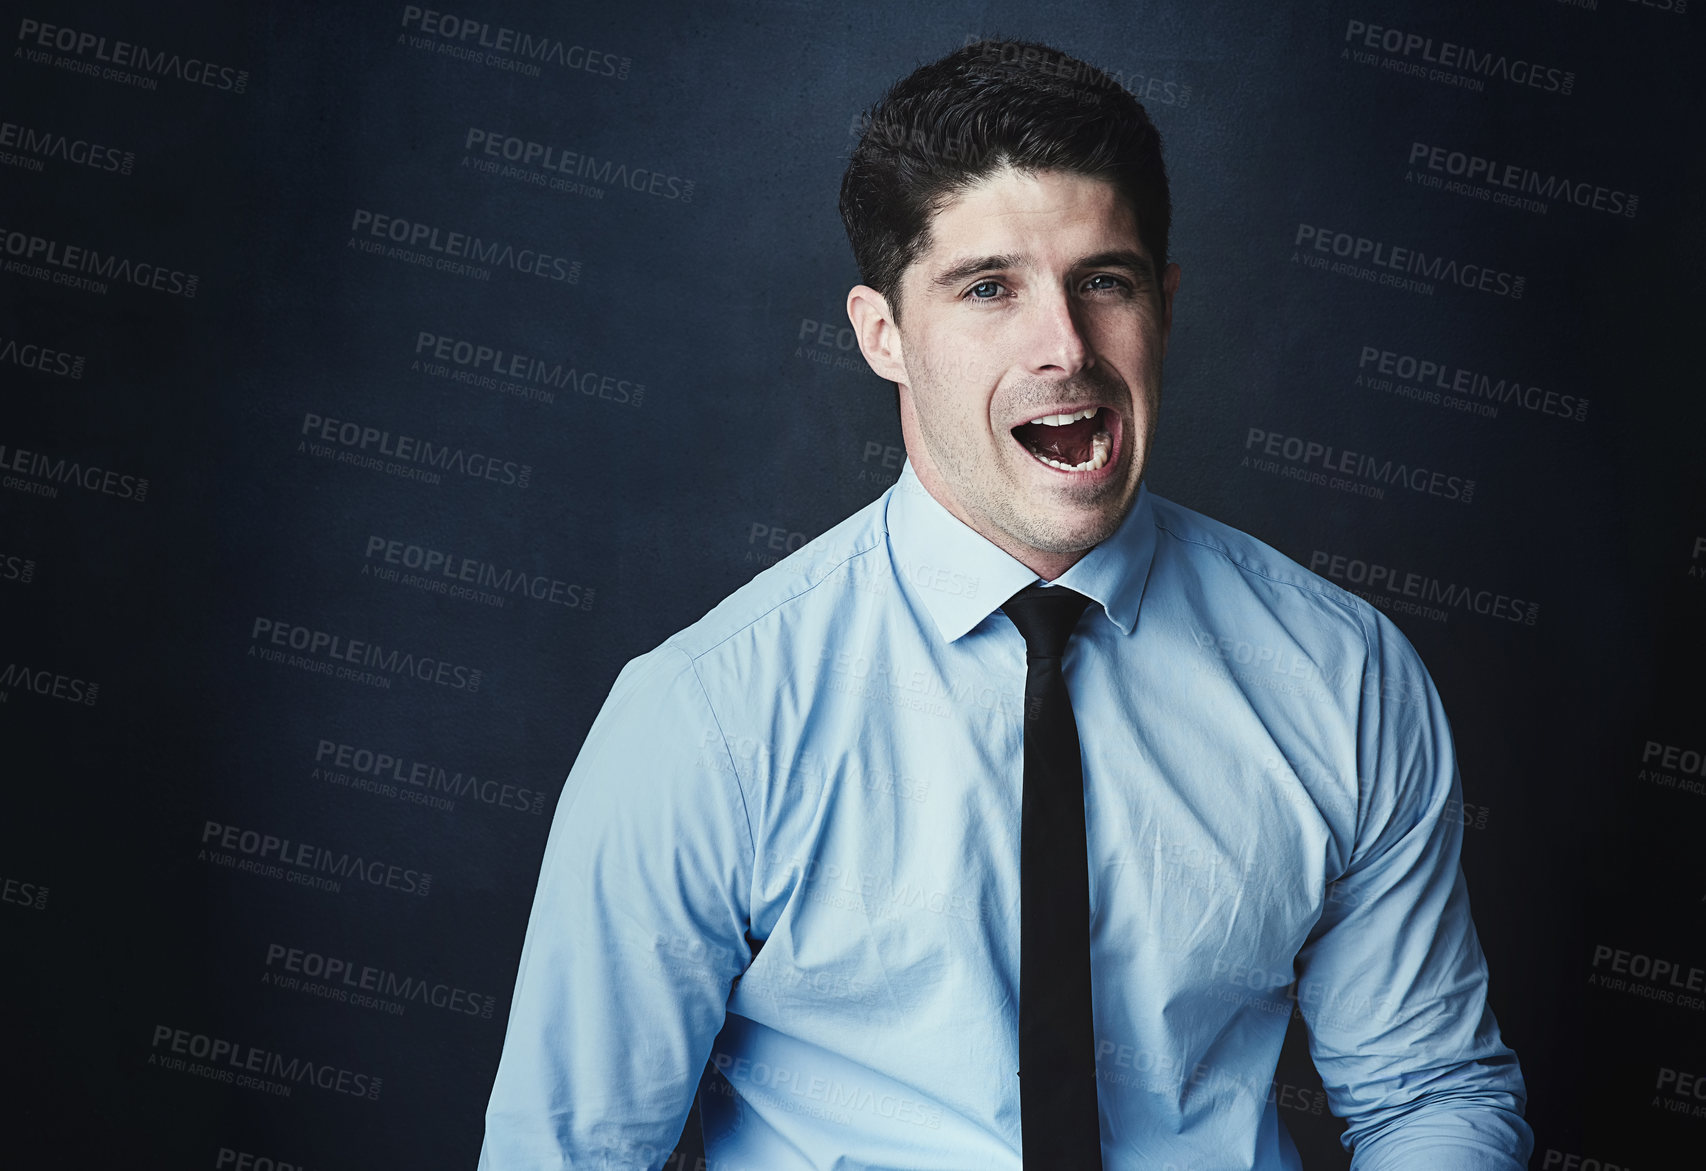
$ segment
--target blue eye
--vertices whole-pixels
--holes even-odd
[[[979,281],[966,292],[971,299],[978,300],[992,300],[997,299],[1003,286],[998,281],[992,280]]]
[[[1093,291],[1100,291],[1123,288],[1127,287],[1125,283],[1109,274],[1103,273],[1089,278],[1089,282],[1100,281],[1112,282]]]

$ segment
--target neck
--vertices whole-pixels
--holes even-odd
[[[1055,581],[1088,553],[1088,549],[1067,553],[1051,554],[1032,549],[1016,550],[996,541],[1003,549],[1046,582]]]
[[[923,488],[945,509],[958,520],[1028,568],[1045,582],[1053,582],[1087,554],[1090,548],[1064,552],[1051,552],[1034,548],[1015,541],[1004,533],[987,531],[971,518],[943,483],[928,460],[913,459],[909,457],[915,475]]]

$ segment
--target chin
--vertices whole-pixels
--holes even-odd
[[[1106,509],[1090,515],[1077,514],[1070,518],[1052,517],[1038,517],[1028,528],[1026,543],[1038,551],[1055,555],[1085,552],[1117,531],[1125,510]]]

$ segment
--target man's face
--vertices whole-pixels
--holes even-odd
[[[902,326],[892,341],[906,449],[922,484],[958,518],[1046,578],[1053,578],[1115,530],[1136,497],[1154,427],[1178,266],[1159,274],[1139,240],[1133,214],[1110,183],[1057,170],[1026,174],[1004,168],[962,194],[931,220],[929,248],[903,273],[900,292]]]

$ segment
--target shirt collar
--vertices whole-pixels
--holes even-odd
[[[891,493],[885,516],[895,568],[928,611],[945,640],[952,642],[973,629],[1020,589],[1039,580],[1034,572],[951,514],[921,483],[907,460]],[[1098,602],[1122,634],[1132,633],[1155,548],[1154,522],[1147,486],[1140,485],[1136,500],[1118,528],[1055,581]]]

